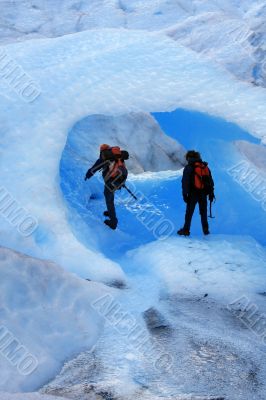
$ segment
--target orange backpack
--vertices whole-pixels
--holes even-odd
[[[127,159],[128,157],[128,153],[124,151],[121,151],[120,147],[116,146],[111,148],[109,151],[111,151],[111,155],[109,158],[109,171],[106,177],[106,180],[110,180],[112,181],[112,185],[118,189],[122,187],[125,183],[128,175],[128,173],[124,160],[124,153],[127,153]]]
[[[210,193],[212,184],[211,174],[207,163],[203,162],[195,162],[194,167],[194,187],[199,190],[203,190],[208,194]]]

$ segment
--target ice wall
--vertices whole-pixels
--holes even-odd
[[[176,170],[182,168],[185,162],[185,148],[169,136],[165,135],[156,121],[151,115],[143,113],[130,113],[128,114],[114,117],[110,116],[99,115],[91,116],[80,121],[75,125],[69,134],[66,150],[71,158],[71,154],[76,154],[82,160],[87,160],[87,168],[95,162],[99,155],[99,146],[103,143],[107,143],[112,146],[117,145],[129,152],[130,158],[126,163],[129,171],[137,174],[148,171],[153,172],[167,170]]]

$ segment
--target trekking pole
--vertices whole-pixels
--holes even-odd
[[[126,189],[131,196],[136,200],[139,200],[137,198],[132,192],[126,185],[121,186]]]

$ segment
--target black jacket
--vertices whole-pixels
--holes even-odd
[[[186,167],[184,168],[182,180],[182,192],[184,197],[185,197],[191,194],[191,192],[198,190],[194,188],[194,171],[195,169],[194,164],[197,162],[204,162],[200,159],[190,159]],[[214,193],[214,183],[210,170],[210,176],[212,183],[213,191]]]
[[[109,165],[110,165],[109,161],[104,161],[101,156],[98,159],[91,168],[89,168],[86,174],[86,179],[90,179],[96,172],[102,170],[102,175],[104,179],[109,170]]]

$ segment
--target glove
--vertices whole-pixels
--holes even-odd
[[[214,201],[215,197],[214,193],[210,193],[209,196],[209,201],[212,202]]]
[[[188,203],[189,195],[188,194],[184,195],[186,194],[183,194],[183,199],[185,203]]]
[[[88,171],[85,176],[84,179],[85,181],[91,178],[93,174],[92,173]]]

